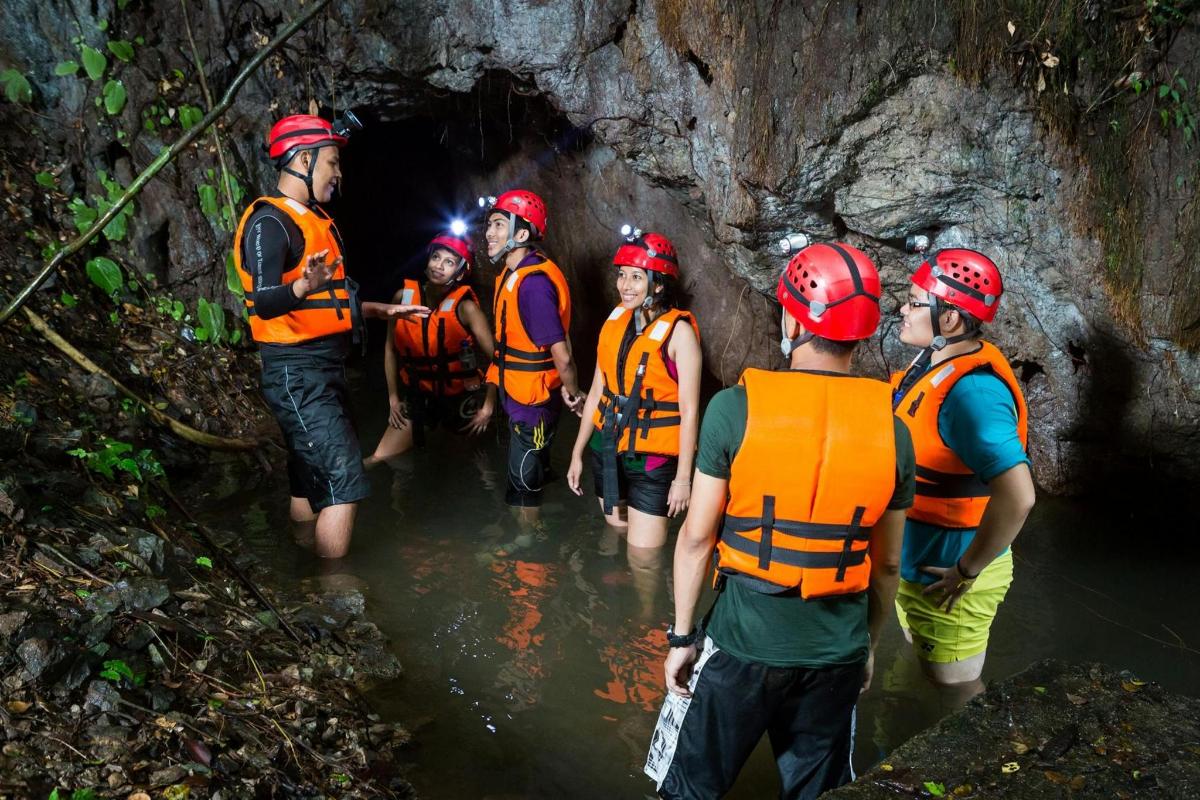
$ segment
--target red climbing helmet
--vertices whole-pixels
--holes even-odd
[[[278,166],[285,164],[299,151],[318,148],[329,145],[344,146],[349,139],[335,131],[332,123],[314,115],[293,115],[284,118],[275,123],[270,130],[267,142],[268,157]]]
[[[679,266],[676,249],[671,241],[664,235],[653,232],[643,233],[639,230],[624,229],[627,241],[618,250],[613,259],[613,266],[630,266],[667,275],[673,278],[678,278]]]
[[[443,248],[457,255],[462,262],[456,278],[462,280],[468,276],[473,266],[473,247],[471,241],[465,234],[457,235],[451,231],[444,231],[433,238],[427,248],[427,252],[431,255],[436,248]]]
[[[792,257],[780,278],[776,297],[786,310],[810,333],[830,340],[849,341],[865,339],[875,332],[879,321],[881,286],[876,267],[866,255],[854,247],[840,243],[817,243],[803,248]]]
[[[986,256],[974,250],[962,248],[937,250],[923,262],[911,279],[914,284],[947,303],[965,311],[983,322],[991,322],[995,317],[1003,290],[1002,278],[996,264]]]
[[[540,196],[530,191],[517,189],[505,192],[493,201],[487,213],[487,217],[496,212],[500,212],[514,215],[522,219],[532,227],[531,239],[541,239],[546,235],[547,213],[546,205]]]

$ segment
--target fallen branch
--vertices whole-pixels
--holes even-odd
[[[111,381],[120,392],[143,407],[156,423],[168,426],[173,433],[190,442],[212,449],[231,451],[251,451],[258,447],[257,441],[224,437],[211,434],[193,428],[166,414],[120,382],[54,331],[45,320],[29,308],[22,309],[34,328],[55,347],[88,372],[102,376]]]
[[[144,187],[153,177],[213,124],[231,105],[237,93],[245,82],[270,55],[329,4],[330,0],[317,0],[314,4],[281,31],[267,46],[260,50],[236,76],[217,105],[211,108],[199,123],[184,133],[173,145],[162,152],[133,182],[107,212],[100,216],[88,230],[72,241],[50,259],[37,275],[24,286],[0,313],[0,324],[7,322],[65,260],[88,244]]]

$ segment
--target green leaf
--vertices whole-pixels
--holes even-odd
[[[232,252],[228,252],[225,261],[227,281],[227,287],[229,291],[240,299],[244,299],[244,291],[240,275],[237,269]]]
[[[78,302],[77,298],[73,294],[63,291],[60,296],[60,301],[66,308],[73,308],[77,306]]]
[[[230,333],[229,340],[232,345],[236,345],[240,343],[242,339],[243,334],[241,329],[236,328]]]
[[[115,309],[109,313],[108,319],[113,326],[118,326],[120,319],[119,314]]]
[[[112,296],[122,287],[124,282],[122,270],[117,263],[105,257],[97,257],[88,261],[86,265],[86,272],[89,278],[106,294]]]
[[[214,565],[210,557],[204,556],[200,556],[195,559],[195,562],[197,565],[207,569],[212,569]]]
[[[134,47],[129,41],[123,40],[112,40],[107,43],[107,47],[110,52],[119,59],[124,62],[131,62],[134,56]]]
[[[79,64],[72,60],[59,62],[55,69],[55,75],[59,76],[76,75],[79,69]]]
[[[926,781],[923,785],[926,790],[934,797],[944,797],[946,793],[944,784],[938,782]]]
[[[109,24],[108,20],[101,20],[97,25],[98,30],[102,32],[108,31]]]
[[[1176,81],[1179,86],[1182,90],[1187,91],[1188,85],[1186,81],[1183,77],[1179,77]]]
[[[84,68],[88,76],[93,80],[97,80],[102,77],[107,66],[107,58],[99,51],[87,45],[81,46],[81,54]]]
[[[198,191],[202,212],[209,218],[215,217],[219,214],[219,210],[217,200],[217,191],[215,186],[205,183],[198,186]]]
[[[72,211],[75,225],[78,231],[82,233],[89,229],[98,217],[98,213],[84,202],[81,198],[74,198],[68,203],[68,208]]]
[[[205,342],[209,340],[210,334],[206,328],[198,327],[194,329],[195,339],[200,342]]]
[[[140,46],[144,46],[145,40],[143,36],[139,35],[135,37],[134,43]],[[123,7],[123,4],[120,6]]]
[[[48,797],[48,800],[60,800],[59,793],[57,788],[54,788]]]
[[[200,123],[204,119],[204,114],[202,110],[192,105],[185,104],[179,107],[178,112],[179,120],[182,128],[186,130]]]
[[[1170,91],[1169,86],[1164,84],[1159,87],[1158,96],[1161,99],[1166,97]]]
[[[35,181],[40,185],[47,188],[53,188],[57,185],[54,177],[50,172],[42,171],[35,174]]]
[[[223,307],[217,303],[210,303],[204,298],[200,298],[198,302],[197,319],[198,324],[197,333],[201,330],[206,330],[214,344],[219,344],[224,337],[225,331],[225,313]]]
[[[103,92],[105,108],[109,115],[114,115],[119,114],[126,104],[127,94],[122,82],[118,80],[109,80],[105,85]]]
[[[5,94],[8,100],[15,104],[29,104],[32,100],[32,91],[30,83],[24,75],[14,69],[7,69],[0,73],[0,83],[4,83]]]

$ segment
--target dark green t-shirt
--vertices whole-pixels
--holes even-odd
[[[866,593],[803,600],[798,594],[768,595],[754,591],[735,580],[729,580],[715,605],[707,631],[719,648],[737,658],[779,667],[818,667],[865,662],[869,646]],[[706,411],[701,427],[696,467],[703,474],[726,480],[745,433],[748,404],[744,386],[735,386],[715,394]],[[895,489],[888,509],[906,509],[912,506],[915,487],[915,460],[910,434],[901,421],[893,419],[897,461]]]

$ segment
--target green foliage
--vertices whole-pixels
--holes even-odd
[[[166,510],[160,506],[153,504],[149,504],[145,507],[144,512],[147,518],[152,520],[166,515]]]
[[[926,781],[923,785],[926,790],[934,797],[944,797],[946,793],[944,784],[938,782]]]
[[[154,296],[152,299],[155,308],[159,313],[176,321],[182,320],[186,312],[184,304],[180,301],[167,296]]]
[[[27,78],[17,70],[9,68],[0,72],[0,84],[3,84],[6,98],[14,104],[29,104],[32,100],[32,88]]]
[[[131,62],[134,56],[134,47],[130,42],[123,40],[110,40],[107,44],[108,50],[121,61],[126,62]]]
[[[58,76],[76,75],[80,67],[78,63],[72,60],[59,62],[55,69],[55,75]]]
[[[208,217],[212,218],[219,216],[219,209],[217,199],[217,188],[211,184],[205,183],[198,186],[198,191],[202,212]]]
[[[106,294],[110,297],[114,297],[124,284],[123,272],[117,263],[106,257],[97,257],[89,260],[86,265],[86,273],[90,280]]]
[[[227,287],[232,294],[244,301],[244,291],[241,280],[232,251],[226,254],[225,262],[227,282]]]
[[[182,104],[178,110],[178,116],[181,127],[186,130],[200,123],[204,117],[204,112],[200,109],[194,106],[187,104]]]
[[[200,556],[195,559],[195,564],[206,569],[213,569],[213,563],[210,557],[204,556]]]
[[[60,296],[60,301],[66,308],[73,308],[77,306],[78,302],[77,298],[73,294],[63,291]]]
[[[71,449],[67,454],[82,460],[87,468],[111,480],[115,480],[118,472],[124,473],[140,482],[150,478],[164,478],[166,473],[150,449],[143,449],[135,453],[132,444],[102,436],[97,443],[99,449],[90,451],[80,448]]]
[[[109,177],[105,171],[97,171],[97,177],[106,190],[107,197],[95,197],[100,214],[106,213],[111,207],[117,203],[125,191],[125,187],[115,180]],[[127,234],[127,226],[134,213],[134,207],[132,202],[123,207],[121,211],[105,226],[103,233],[109,241],[123,241]]]
[[[216,303],[210,303],[204,298],[200,298],[198,302],[197,323],[195,330],[196,340],[203,342],[208,341],[215,345],[220,343],[227,338],[225,315],[223,307]]]
[[[107,67],[107,58],[99,51],[87,45],[81,45],[81,56],[84,68],[87,74],[93,81],[98,80],[102,77]]]
[[[127,98],[127,93],[123,83],[119,80],[111,79],[106,82],[103,91],[104,105],[106,110],[109,115],[115,115],[119,114],[126,104]]]
[[[86,204],[86,202],[80,198],[73,198],[68,204],[68,209],[72,212],[75,226],[80,233],[87,231],[94,223],[98,217],[97,212]]]
[[[55,188],[56,184],[55,178],[51,173],[44,171],[40,171],[35,176],[36,183],[47,188]]]
[[[145,681],[145,673],[135,673],[123,660],[117,659],[104,661],[104,669],[99,673],[101,677],[119,684],[124,680],[133,686],[140,687]]]

